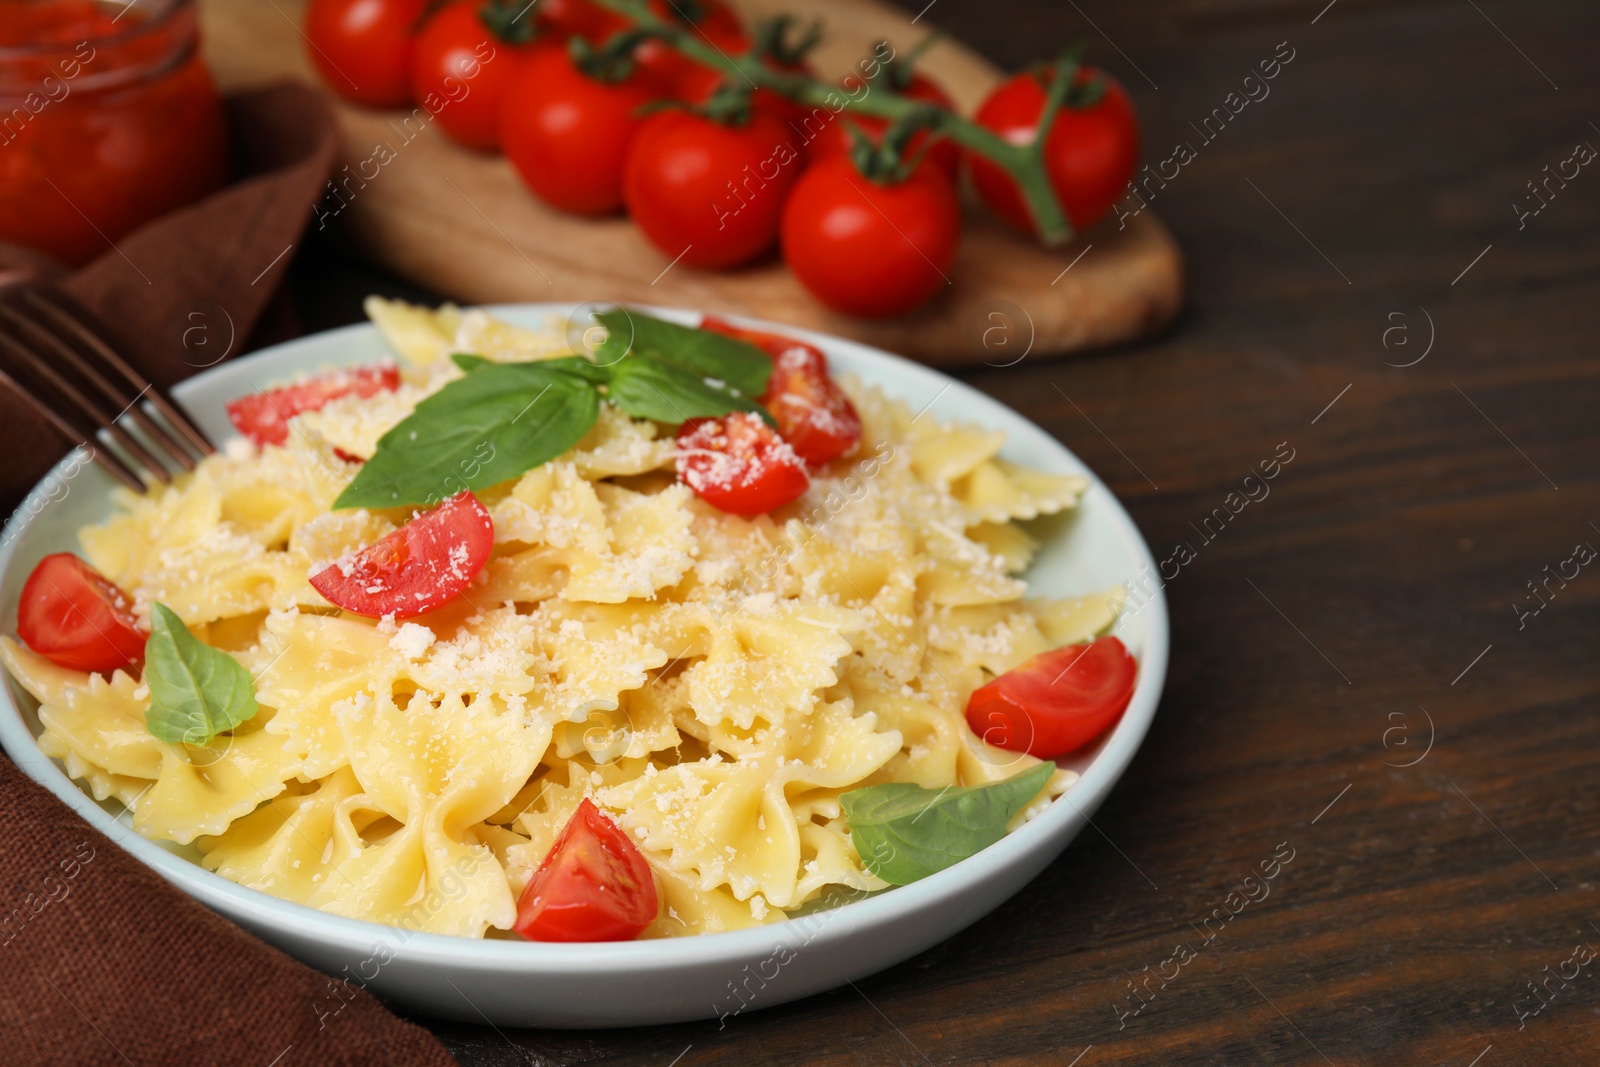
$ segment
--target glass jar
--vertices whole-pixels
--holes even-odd
[[[146,221],[197,200],[224,184],[227,168],[227,141],[221,104],[211,76],[199,57],[197,20],[193,0],[133,0],[125,6],[88,0],[0,0],[0,238],[37,249],[74,266],[88,261]]]

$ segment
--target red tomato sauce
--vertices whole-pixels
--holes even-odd
[[[0,238],[37,249],[74,266],[88,261],[145,222],[199,199],[224,183],[227,167],[227,144],[221,104],[210,75],[198,56],[195,8],[189,0],[177,0],[148,14],[82,0],[0,0]]]

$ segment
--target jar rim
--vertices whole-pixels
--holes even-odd
[[[85,37],[84,43],[113,46],[137,40],[145,36],[163,32],[177,15],[194,6],[195,0],[129,0],[120,6],[111,0],[95,0],[98,7],[121,7],[113,23],[132,11],[140,13],[141,17],[112,33]],[[56,42],[16,45],[0,45],[0,63],[19,59],[48,57],[75,47],[75,44]],[[50,2],[50,0],[25,0],[25,2]]]

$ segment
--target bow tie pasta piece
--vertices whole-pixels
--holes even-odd
[[[447,303],[435,309],[369,295],[364,302],[363,310],[394,350],[411,365],[422,366],[446,360],[452,352],[461,351],[455,344],[455,337],[462,317],[459,307]]]
[[[282,791],[301,766],[299,758],[284,749],[283,740],[264,731],[266,715],[259,715],[230,734],[218,735],[207,748],[170,744],[153,737],[144,724],[149,694],[122,671],[115,672],[110,680],[57,667],[7,638],[0,638],[0,657],[15,678],[40,702],[41,750],[58,758],[69,758],[95,782],[97,796],[115,795],[134,811],[134,828],[148,836],[187,844],[199,835],[220,833],[233,821]],[[135,781],[140,784],[132,796],[125,795]]]
[[[967,537],[974,542],[982,545],[993,555],[999,558],[1006,573],[1015,575],[1024,572],[1031,564],[1038,547],[1038,541],[1024,529],[1008,522],[981,522],[967,528],[965,532]]]
[[[976,521],[997,522],[1012,520],[1028,520],[1073,508],[1089,485],[1088,478],[1077,475],[1060,475],[1031,470],[998,458],[980,465],[970,473],[952,482],[948,490]]]
[[[823,705],[804,721],[773,732],[775,743],[759,758],[727,761],[718,756],[676,766],[598,791],[595,798],[647,849],[668,856],[667,865],[678,872],[694,871],[702,891],[726,884],[741,901],[758,892],[767,904],[781,908],[797,906],[803,899],[798,889],[803,864],[817,858],[802,855],[802,831],[792,806],[794,799],[818,788],[836,793],[869,776],[901,749],[899,733],[878,733],[872,716],[855,717],[842,707]],[[830,871],[832,880],[859,878],[859,867]]]
[[[246,886],[322,910],[416,931],[477,937],[491,926],[508,927],[515,910],[511,892],[493,849],[477,841],[450,839],[424,825],[399,825],[365,794],[352,768],[346,767],[321,780],[306,792],[283,796],[236,823],[226,834],[200,841],[204,866]]]
[[[336,714],[350,754],[350,768],[361,787],[362,805],[389,820],[387,836],[374,840],[351,820],[352,803],[346,802],[329,863],[343,878],[325,877],[308,902],[335,912],[402,924],[420,891],[424,899],[448,893],[452,881],[465,884],[467,900],[453,902],[429,917],[428,930],[480,937],[486,927],[509,928],[516,908],[502,868],[484,844],[466,840],[467,830],[501,809],[528,781],[549,743],[550,728],[477,698],[469,703],[460,692],[431,693],[418,689],[401,700],[384,693],[363,705],[342,706]]]
[[[597,765],[611,764],[621,760],[636,760],[678,748],[682,739],[675,723],[675,714],[680,704],[687,704],[684,688],[675,678],[664,681],[655,678],[639,688],[621,692],[617,709],[594,709],[582,722],[563,722],[556,725],[553,738],[553,750],[557,758],[567,760],[580,756]]]
[[[203,463],[193,475],[124,502],[124,509],[101,526],[87,527],[79,534],[90,562],[122,587],[133,590],[142,615],[155,600],[167,604],[190,626],[302,604],[314,605],[322,602],[305,580],[308,568],[320,554],[370,533],[374,522],[364,515],[336,520],[322,515],[343,481],[319,467],[327,463],[304,461],[290,448],[244,459],[220,454]]]
[[[669,436],[662,437],[655,423],[634,419],[610,404],[601,406],[596,423],[569,453],[567,457],[581,476],[591,480],[622,475],[628,476],[672,468],[676,452],[675,440]]]
[[[273,613],[267,620],[260,648],[240,660],[256,677],[257,698],[262,707],[275,709],[265,729],[281,738],[287,750],[302,757],[304,778],[322,778],[349,763],[345,743],[334,716],[335,707],[370,691],[371,687],[390,685],[402,662],[391,649],[391,637],[367,623],[294,611]]]
[[[782,724],[792,715],[807,713],[817,701],[817,691],[837,683],[836,664],[853,649],[845,635],[861,630],[866,621],[859,612],[818,603],[780,601],[766,594],[746,598],[735,609],[716,615],[706,656],[686,669],[691,703],[697,718],[710,727],[725,723],[749,732],[757,723]]]
[[[490,506],[499,538],[556,549],[567,568],[569,579],[559,595],[568,600],[618,604],[633,598],[653,598],[659,590],[676,584],[694,562],[695,542],[689,531],[693,517],[687,505],[692,496],[682,485],[673,485],[657,493],[645,494],[607,483],[590,483],[571,462],[554,462],[536,468],[520,478],[508,496]]]

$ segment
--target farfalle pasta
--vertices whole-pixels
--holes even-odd
[[[884,889],[853,845],[840,795],[865,786],[907,782],[933,790],[997,782],[1039,762],[976,737],[963,715],[969,693],[1044,650],[1093,638],[1116,619],[1121,589],[1064,600],[1029,599],[1022,578],[1037,545],[1019,522],[1075,507],[1086,480],[1037,472],[1001,459],[1002,433],[942,423],[856,380],[842,382],[864,427],[858,447],[814,473],[804,497],[750,520],[710,507],[675,478],[672,432],[604,404],[596,422],[568,452],[477,494],[494,522],[490,561],[455,601],[410,620],[361,618],[330,605],[307,577],[406,523],[408,509],[333,509],[334,502],[387,430],[464,371],[447,357],[465,351],[501,363],[566,356],[565,333],[522,329],[477,311],[429,310],[373,300],[368,310],[405,363],[401,388],[371,398],[345,397],[294,418],[283,445],[232,446],[144,497],[118,490],[115,516],[79,533],[86,560],[129,593],[141,618],[163,603],[206,645],[228,652],[252,675],[259,714],[201,746],[159,740],[145,725],[151,687],[123,670],[101,676],[60,667],[5,637],[0,660],[39,703],[40,746],[99,799],[122,802],[142,835],[197,847],[206,867],[243,885],[339,915],[471,938],[509,930],[524,887],[582,801],[590,800],[628,835],[649,862],[663,905],[645,937],[706,933],[771,922],[842,892]],[[1066,791],[1076,774],[1057,770],[1039,799]]]

